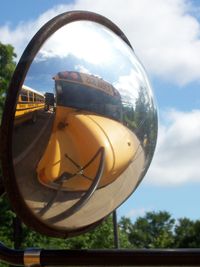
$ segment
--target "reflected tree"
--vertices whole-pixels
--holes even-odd
[[[139,93],[135,103],[135,109],[134,118],[136,126],[136,131],[135,129],[136,134],[139,139],[147,157],[152,157],[152,154],[154,150],[156,137],[157,135],[157,120],[156,111],[154,107],[153,100],[154,99],[150,98],[146,91],[143,87],[140,87]]]

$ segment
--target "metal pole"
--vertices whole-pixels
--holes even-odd
[[[13,234],[14,248],[16,249],[20,249],[22,241],[22,234],[23,236],[22,229],[22,225],[20,219],[18,217],[14,217],[13,220]]]
[[[114,248],[119,249],[120,247],[119,237],[118,230],[117,217],[117,213],[115,209],[113,212],[113,224],[114,240]]]
[[[3,179],[0,175],[0,196],[2,196],[5,192],[3,184]],[[1,173],[1,169],[0,171]]]

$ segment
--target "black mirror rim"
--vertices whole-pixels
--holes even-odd
[[[58,15],[49,21],[36,33],[24,51],[17,65],[10,83],[7,95],[2,119],[0,141],[0,157],[2,165],[3,179],[4,186],[12,206],[17,215],[21,218],[23,222],[31,228],[42,234],[55,237],[60,237],[64,238],[78,235],[84,233],[100,224],[105,218],[102,219],[90,225],[74,230],[70,230],[58,229],[52,226],[46,224],[36,217],[27,206],[21,194],[16,181],[12,157],[12,136],[16,102],[19,91],[23,83],[30,66],[34,58],[41,47],[48,38],[61,27],[71,22],[84,20],[96,22],[108,28],[116,34],[132,49],[132,47],[129,41],[121,30],[116,25],[106,18],[96,13],[85,11],[71,11]]]

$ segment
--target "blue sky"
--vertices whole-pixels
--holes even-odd
[[[73,1],[65,0],[23,0],[19,1],[7,0],[2,3],[0,15],[0,42],[5,43],[11,43],[16,49],[18,56],[22,53],[32,36],[44,23],[57,14],[74,9],[89,10],[99,13],[109,18],[122,29],[130,41],[137,55],[140,59],[148,72],[158,104],[160,125],[159,130],[159,138],[157,148],[153,162],[146,176],[136,191],[118,210],[118,216],[127,215],[133,220],[147,211],[165,210],[170,212],[174,218],[185,217],[200,219],[199,205],[200,201],[200,172],[199,168],[200,160],[200,1],[173,0],[94,0],[77,0]]]

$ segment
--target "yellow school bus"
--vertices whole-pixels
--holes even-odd
[[[23,85],[18,98],[15,115],[15,125],[21,124],[22,123],[26,121],[32,121],[33,123],[36,121],[37,117],[37,112],[42,109],[44,109],[44,106],[45,98],[43,94],[27,86]]]

